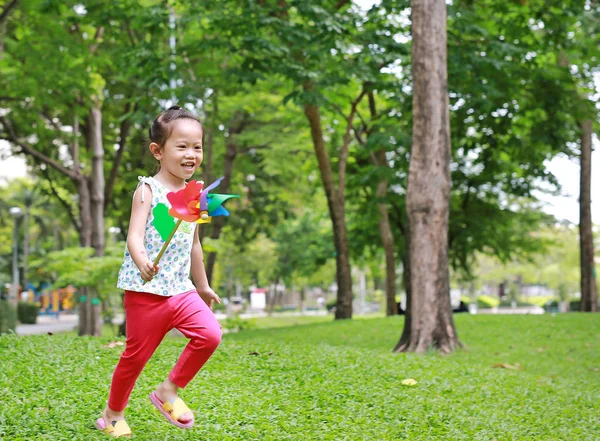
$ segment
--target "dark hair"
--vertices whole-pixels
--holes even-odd
[[[200,124],[202,131],[202,135],[204,138],[204,129],[199,119],[192,113],[179,106],[172,106],[158,115],[153,121],[149,130],[149,136],[150,142],[158,144],[163,149],[164,144],[171,134],[173,128],[171,123],[178,119],[192,119]]]

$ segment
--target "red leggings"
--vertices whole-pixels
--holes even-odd
[[[135,383],[143,368],[165,336],[171,329],[176,328],[190,340],[168,377],[178,387],[183,388],[188,384],[217,348],[221,340],[222,333],[221,328],[212,311],[195,290],[170,297],[164,297],[155,294],[125,291],[124,303],[126,318],[126,346],[113,375],[108,403],[108,407],[114,411],[122,411],[126,406]]]

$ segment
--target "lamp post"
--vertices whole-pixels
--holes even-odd
[[[18,256],[18,224],[19,218],[23,215],[22,210],[18,207],[11,207],[9,211],[13,217],[15,222],[13,230],[13,252],[12,271],[12,275],[11,292],[9,298],[15,307],[18,305],[18,293],[19,279]]]

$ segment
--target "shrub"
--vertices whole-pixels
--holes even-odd
[[[527,302],[528,302],[534,305],[541,306],[541,307],[545,306],[549,302],[556,300],[556,296],[529,296],[525,298]]]
[[[10,331],[14,332],[16,327],[17,315],[15,309],[10,305],[8,301],[4,300],[0,300],[0,334],[6,333]]]
[[[35,324],[37,320],[37,317],[39,313],[39,307],[37,304],[26,302],[19,302],[18,304],[17,313],[18,319],[21,323],[26,324]]]
[[[223,303],[219,303],[213,302],[212,307],[212,311],[215,312],[225,311],[226,309],[226,305]]]
[[[247,320],[243,319],[236,315],[237,316],[230,317],[226,319],[221,323],[223,328],[231,332],[236,332],[253,329],[257,326],[254,320]]]
[[[535,306],[535,304],[530,302],[520,300],[516,301],[516,307],[522,307]],[[512,301],[510,300],[503,300],[499,303],[498,307],[512,307]]]
[[[498,300],[492,297],[484,295],[477,297],[477,307],[482,309],[496,307],[494,306],[498,306],[499,302]]]

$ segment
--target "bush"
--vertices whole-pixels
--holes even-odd
[[[557,300],[556,296],[527,296],[525,299],[531,304],[543,307],[547,304],[552,301]]]
[[[16,327],[17,315],[15,309],[10,305],[8,301],[4,300],[0,300],[0,334],[3,334],[12,331],[14,332]]]
[[[219,303],[213,302],[212,309],[213,312],[222,312],[226,310],[226,305],[223,303]]]
[[[498,300],[492,297],[484,295],[477,297],[477,307],[482,309],[496,307],[494,306],[498,306],[499,302]]]
[[[26,324],[35,324],[37,320],[37,317],[39,313],[39,307],[37,304],[26,302],[19,302],[17,312],[18,319],[21,323]]]
[[[519,307],[524,307],[535,306],[533,303],[519,300],[517,301],[516,302],[516,306]],[[500,302],[498,306],[501,307],[512,307],[512,301],[510,300],[504,300]]]
[[[256,324],[254,320],[247,320],[243,319],[236,315],[232,317],[226,319],[221,323],[223,328],[231,332],[237,332],[246,330],[250,330],[256,328]]]

